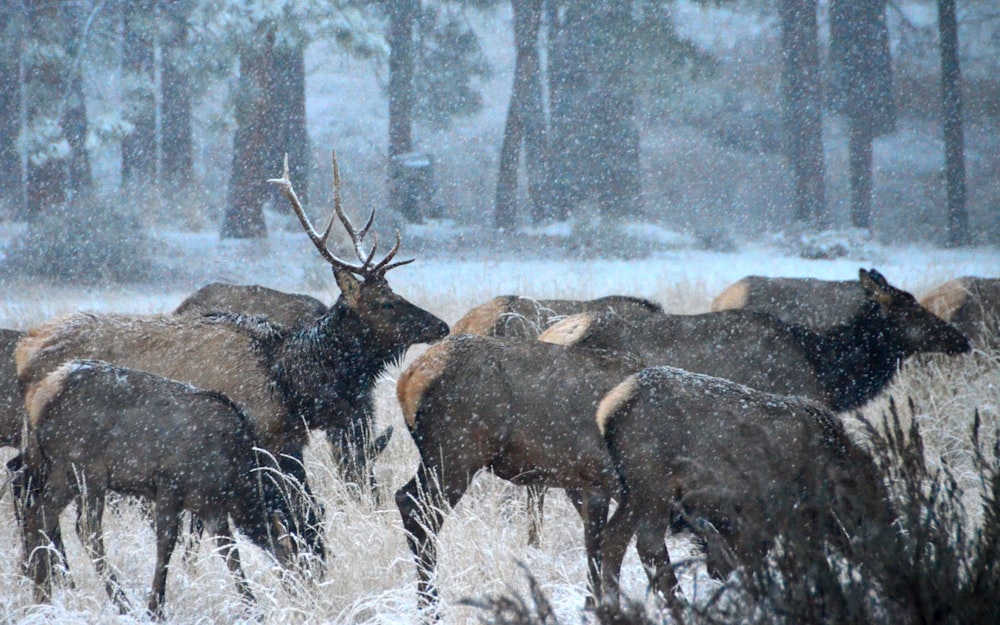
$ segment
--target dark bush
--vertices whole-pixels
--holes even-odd
[[[149,244],[145,229],[136,214],[131,209],[119,207],[120,200],[81,196],[63,206],[52,209],[40,215],[29,224],[23,235],[11,241],[6,251],[3,265],[6,275],[23,275],[40,277],[51,281],[84,284],[133,282],[148,278],[151,267],[148,254]]]

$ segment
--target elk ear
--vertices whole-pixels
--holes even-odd
[[[360,280],[348,271],[335,267],[333,271],[336,282],[341,291],[343,296],[351,308],[356,308],[360,300],[360,291],[361,287]]]
[[[880,273],[873,269],[870,272],[860,268],[859,273],[859,280],[867,295],[870,299],[878,303],[884,307],[892,303],[893,297],[890,286],[886,280]]]

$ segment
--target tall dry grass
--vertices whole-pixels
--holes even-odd
[[[215,555],[210,541],[195,544],[186,558],[181,547],[174,555],[168,581],[166,607],[167,623],[419,623],[414,568],[393,500],[394,491],[412,476],[419,461],[394,396],[395,368],[380,383],[377,390],[377,427],[394,426],[396,434],[376,467],[380,488],[376,496],[354,490],[340,481],[322,437],[314,437],[304,460],[316,494],[326,507],[324,529],[330,554],[326,575],[319,579],[281,571],[267,555],[242,539],[241,554],[257,604],[242,605],[222,558]],[[540,548],[528,547],[524,492],[489,475],[481,475],[446,521],[440,537],[437,585],[441,592],[443,623],[476,623],[489,613],[465,600],[504,595],[530,597],[535,583],[560,623],[593,621],[595,616],[583,614],[586,573],[581,524],[565,497],[555,491],[548,496]],[[967,434],[973,414],[978,408],[987,433],[1000,426],[1000,354],[981,352],[954,359],[931,358],[908,363],[888,392],[900,401],[913,398],[932,464],[942,457],[968,487],[968,509],[973,515],[978,491]],[[20,543],[8,489],[0,500],[0,623],[146,623],[150,618],[138,607],[126,616],[116,613],[74,533],[72,505],[62,519],[70,567],[49,605],[33,604],[31,584],[20,574]],[[137,502],[123,498],[108,508],[105,529],[109,558],[134,606],[144,606],[154,564],[154,539],[148,516]],[[30,296],[18,303],[8,299],[2,312],[20,319],[24,328],[55,314],[83,307],[151,312],[173,306],[172,298],[151,299],[140,293],[65,293],[53,298]],[[497,294],[471,285],[456,285],[431,292],[410,292],[406,295],[452,322],[465,310]],[[683,536],[668,539],[674,562],[692,561],[681,576],[686,596],[708,597],[721,586],[698,566],[698,550]],[[654,284],[649,294],[672,312],[706,311],[712,292],[702,283]],[[663,619],[654,602],[645,596],[645,576],[633,553],[628,554],[622,589],[645,605],[655,623]],[[582,285],[551,285],[541,297],[593,297]],[[888,398],[880,399],[864,411],[873,419],[886,409]],[[4,461],[14,450],[3,450]]]

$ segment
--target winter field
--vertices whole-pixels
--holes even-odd
[[[282,573],[265,553],[241,539],[241,555],[258,603],[242,606],[222,558],[213,554],[210,542],[174,554],[167,587],[167,623],[419,623],[414,569],[392,493],[414,474],[418,458],[395,401],[393,369],[378,387],[378,428],[393,424],[396,434],[376,468],[381,487],[378,499],[349,490],[334,472],[325,443],[318,436],[306,452],[307,471],[326,512],[324,529],[331,558],[323,579],[304,579]],[[1000,249],[984,248],[951,251],[914,247],[871,247],[864,256],[813,262],[785,255],[778,247],[763,245],[725,254],[676,248],[636,260],[524,260],[466,259],[437,255],[426,241],[416,263],[393,271],[389,278],[396,291],[452,323],[467,309],[497,294],[514,293],[538,297],[584,298],[616,293],[648,296],[671,312],[692,313],[706,310],[712,297],[729,283],[747,274],[856,279],[858,267],[876,267],[894,284],[919,294],[940,282],[960,275],[996,275],[1000,266]],[[448,519],[440,536],[439,586],[447,623],[476,623],[483,614],[461,600],[528,588],[525,568],[536,577],[564,623],[581,622],[586,589],[581,524],[563,495],[553,492],[547,498],[544,530],[539,549],[526,546],[525,496],[518,488],[482,474]],[[162,280],[141,286],[78,288],[45,286],[24,281],[0,280],[0,327],[28,328],[48,318],[76,310],[154,312],[171,310],[189,291],[210,280],[257,283],[289,291],[307,292],[331,303],[337,294],[326,268],[301,234],[274,229],[268,241],[252,243],[221,241],[214,235],[159,232],[154,238],[166,270]],[[977,485],[968,468],[968,426],[977,407],[990,432],[1000,423],[1000,354],[979,352],[962,357],[909,362],[886,395],[914,399],[932,460],[942,456],[967,481],[970,516],[975,517]],[[126,623],[150,620],[140,607],[122,617],[112,605],[74,533],[72,505],[61,520],[68,543],[70,571],[49,605],[33,605],[31,585],[19,572],[20,550],[9,490],[4,489],[0,507],[0,623]],[[110,560],[134,606],[145,605],[154,563],[154,535],[143,509],[132,499],[110,505],[105,526]],[[643,596],[645,579],[634,553],[628,555],[625,588],[633,597]],[[699,594],[716,583],[694,568],[685,576],[686,592]],[[682,535],[669,541],[675,562],[698,554]],[[865,411],[876,418],[888,403],[880,398]]]

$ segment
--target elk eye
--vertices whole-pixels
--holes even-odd
[[[391,302],[383,302],[381,305],[382,309],[386,310],[390,310],[394,309],[394,304]]]

